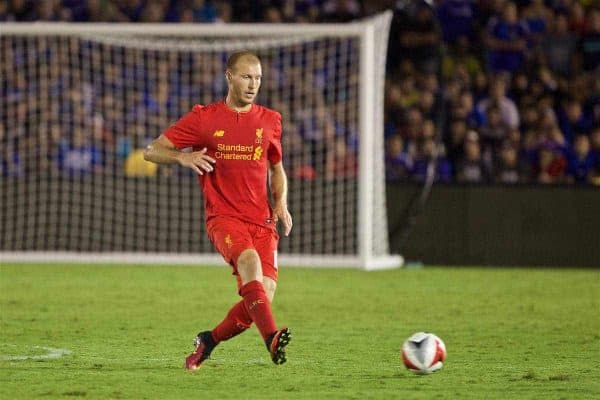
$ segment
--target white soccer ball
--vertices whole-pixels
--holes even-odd
[[[439,337],[432,333],[418,332],[409,337],[403,344],[401,352],[403,362],[407,369],[417,374],[428,374],[440,370],[447,356],[445,344]]]

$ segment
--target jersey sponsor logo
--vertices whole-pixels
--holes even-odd
[[[257,146],[254,150],[253,159],[255,161],[259,161],[261,158],[263,150],[261,146]]]
[[[215,137],[223,137],[225,133],[225,131],[223,130],[216,130],[213,135]]]
[[[217,150],[214,156],[216,159],[233,160],[238,160],[251,161],[252,159],[254,149],[252,145],[247,146],[239,144],[233,145],[218,143],[217,146]]]
[[[217,144],[217,150],[220,151],[232,151],[244,153],[245,152],[252,152],[253,150],[253,146],[251,145],[248,146],[239,144],[233,145],[229,145],[221,143]]]
[[[213,156],[217,159],[233,160],[256,161],[260,161],[262,156],[263,150],[262,146],[255,147],[251,145],[247,145],[237,144],[232,145],[219,143],[217,145],[217,150]]]
[[[230,234],[226,234],[228,235],[225,238],[225,242],[229,249],[230,248],[231,248],[233,244],[233,242]]]
[[[263,136],[263,128],[257,128],[256,131],[256,138],[255,142],[258,144],[262,144]]]

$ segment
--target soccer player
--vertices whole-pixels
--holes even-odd
[[[280,220],[286,237],[292,228],[292,218],[287,207],[287,178],[282,163],[281,134],[281,115],[277,112],[254,103],[261,83],[262,71],[259,58],[251,52],[242,51],[232,54],[228,59],[225,74],[229,92],[224,100],[205,106],[198,105],[167,129],[145,149],[145,159],[160,164],[178,163],[195,171],[199,176],[199,183],[204,195],[208,236],[215,247],[232,267],[238,283],[238,292],[243,299],[230,309],[224,320],[211,331],[200,332],[195,339],[195,350],[186,358],[185,367],[194,371],[207,359],[218,344],[243,332],[255,323],[275,364],[283,364],[286,360],[285,348],[291,338],[289,328],[277,329],[271,308],[278,275],[277,256],[278,233],[275,225]],[[269,172],[273,206],[268,202],[267,184]],[[179,149],[192,147],[193,152],[183,152]]]

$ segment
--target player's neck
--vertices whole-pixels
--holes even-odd
[[[236,112],[248,112],[250,111],[252,107],[252,103],[246,104],[240,104],[233,99],[232,96],[228,95],[225,100],[225,103],[227,107]]]

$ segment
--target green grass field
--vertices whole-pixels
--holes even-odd
[[[62,398],[111,399],[228,399],[591,399],[600,397],[600,270],[556,269],[428,268],[372,272],[349,270],[284,269],[280,273],[280,284],[273,308],[279,324],[289,325],[294,337],[288,349],[288,364],[273,366],[255,328],[215,349],[212,359],[193,374],[182,369],[183,359],[192,350],[191,339],[201,329],[212,328],[238,299],[234,280],[227,268],[133,266],[31,265],[5,265],[0,266],[0,399]],[[403,368],[398,351],[405,338],[419,330],[432,331],[445,340],[449,359],[441,371],[429,376],[415,376]]]

